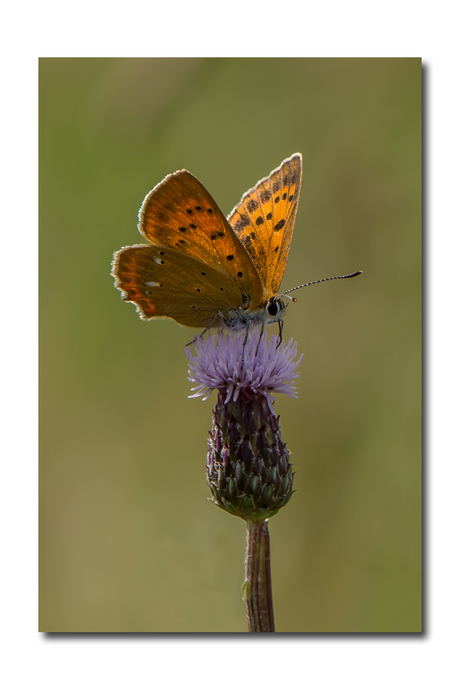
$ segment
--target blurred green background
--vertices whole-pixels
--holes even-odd
[[[247,629],[240,588],[243,578],[245,524],[206,501],[205,460],[213,401],[190,400],[184,346],[195,333],[170,321],[141,322],[133,305],[123,303],[110,275],[112,253],[125,245],[143,241],[136,230],[137,212],[145,194],[168,173],[186,167],[203,182],[226,214],[249,188],[297,150],[303,154],[304,175],[296,228],[283,287],[360,269],[365,275],[350,281],[328,283],[302,290],[286,316],[285,337],[294,337],[305,356],[298,381],[299,400],[278,396],[277,408],[294,465],[296,491],[289,505],[270,521],[275,618],[278,632],[415,632],[421,630],[421,68],[420,59],[40,59],[40,380],[41,384],[40,485],[40,630],[64,632],[243,632]]]

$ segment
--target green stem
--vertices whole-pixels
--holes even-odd
[[[245,581],[243,587],[243,596],[246,606],[246,612],[249,632],[275,632],[272,598],[270,564],[270,545],[268,527],[268,519],[263,522],[257,522],[247,521],[246,528]]]

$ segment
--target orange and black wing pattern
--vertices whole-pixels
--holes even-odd
[[[264,290],[264,301],[278,293],[287,263],[300,195],[302,172],[302,154],[296,153],[286,160],[267,177],[263,179],[252,189],[246,192],[239,203],[228,216],[228,220],[252,259],[259,274]]]
[[[231,309],[237,309],[241,304],[241,292],[233,279],[228,275],[196,259],[176,250],[163,247],[143,244],[126,247],[115,253],[112,272],[116,279],[116,287],[121,290],[124,301],[134,302],[141,319],[169,318],[184,326],[206,328],[211,325],[218,326],[222,324],[218,314],[228,315]]]

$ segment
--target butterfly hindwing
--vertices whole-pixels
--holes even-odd
[[[196,259],[176,250],[161,246],[147,245],[134,245],[120,249],[115,255],[112,272],[116,279],[116,287],[121,290],[123,299],[135,303],[141,318],[145,320],[164,317],[171,318],[182,325],[203,328],[207,328],[219,312],[228,313],[229,309],[240,307],[241,297],[240,290],[230,276]],[[214,325],[220,325],[220,319],[216,318]]]
[[[264,288],[264,300],[278,293],[287,262],[294,228],[300,193],[302,172],[302,158],[300,154],[295,154],[286,160],[266,178],[262,179],[255,187],[244,194],[241,200],[228,216],[229,222],[255,264]]]

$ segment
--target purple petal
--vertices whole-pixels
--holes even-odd
[[[216,336],[198,340],[194,345],[195,355],[189,346],[185,350],[190,363],[188,380],[195,385],[189,397],[202,397],[205,401],[215,388],[225,395],[225,403],[231,399],[236,400],[242,390],[264,395],[273,414],[273,393],[283,393],[292,397],[297,397],[296,389],[292,381],[300,375],[296,370],[303,358],[303,354],[294,362],[297,352],[297,343],[291,338],[288,343],[278,347],[278,336],[272,335],[269,340],[266,333],[259,342],[259,332],[249,334],[244,351],[244,370],[241,366],[245,333],[239,333],[235,335],[225,335],[220,330]]]

